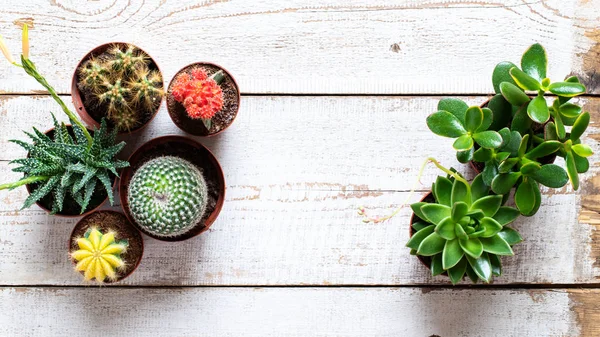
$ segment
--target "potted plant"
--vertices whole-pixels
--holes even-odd
[[[127,277],[139,266],[143,253],[143,240],[139,232],[133,227],[122,213],[111,211],[98,211],[85,216],[77,223],[70,236],[69,245],[70,257],[75,266],[75,270],[81,274],[86,281],[93,280],[99,284],[117,282]]]
[[[530,216],[538,212],[541,202],[540,184],[553,188],[561,188],[569,181],[576,191],[579,186],[578,174],[587,172],[590,163],[586,158],[594,153],[589,146],[581,143],[581,138],[589,124],[590,118],[589,112],[583,112],[581,106],[571,102],[571,98],[585,93],[585,88],[575,76],[567,77],[565,81],[553,82],[546,77],[547,59],[545,50],[540,44],[533,44],[523,55],[520,68],[509,62],[500,62],[493,71],[492,81],[497,95],[480,107],[476,106],[469,107],[463,101],[451,98],[443,99],[438,103],[438,111],[427,117],[427,125],[435,134],[456,139],[453,146],[457,153],[457,159],[463,163],[472,161],[476,170],[482,172],[484,182],[497,194],[508,195],[512,188],[516,189],[514,200],[522,215]],[[565,159],[566,170],[552,163],[557,155]],[[557,96],[548,104],[545,96],[548,92]],[[569,132],[566,127],[571,127]]]
[[[29,152],[26,158],[14,159],[11,163],[20,165],[12,171],[25,173],[20,181],[0,185],[0,190],[11,189],[26,185],[30,194],[22,208],[27,208],[36,203],[43,209],[59,215],[75,215],[89,212],[103,203],[108,198],[113,203],[112,186],[118,169],[128,166],[127,162],[115,158],[126,143],[116,143],[116,133],[108,131],[107,124],[103,121],[99,129],[92,133],[85,128],[80,120],[69,110],[53,88],[38,71],[29,57],[28,28],[25,24],[23,30],[23,51],[20,64],[14,61],[4,43],[0,39],[0,48],[11,63],[23,69],[45,87],[69,118],[72,125],[65,125],[54,120],[54,128],[45,134],[34,128],[32,133],[24,132],[34,142],[30,143],[18,140],[12,140]]]
[[[167,108],[173,122],[182,130],[193,135],[202,136],[210,136],[218,134],[227,128],[233,121],[237,115],[239,109],[240,95],[238,85],[230,73],[220,66],[210,63],[194,63],[179,70],[169,85],[167,96]]]
[[[126,43],[111,43],[99,46],[86,54],[77,66],[73,77],[71,91],[73,102],[81,118],[90,126],[98,127],[102,118],[106,118],[111,126],[115,126],[121,133],[139,130],[148,124],[158,112],[164,94],[162,74],[156,63],[147,53],[136,46]]]
[[[140,231],[156,239],[167,241],[181,241],[195,236],[207,230],[216,219],[223,205],[225,192],[225,185],[223,172],[217,160],[207,148],[191,139],[178,136],[166,136],[151,140],[143,145],[130,157],[131,167],[123,170],[119,188],[121,203],[127,217]]]

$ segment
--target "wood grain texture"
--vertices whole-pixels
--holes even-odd
[[[122,335],[199,336],[435,336],[471,337],[476,336],[597,336],[585,333],[585,324],[596,324],[591,319],[598,316],[600,310],[592,303],[600,301],[600,294],[597,290],[587,291],[587,302],[580,302],[565,290],[452,290],[365,288],[286,288],[198,288],[168,289],[115,289],[5,288],[0,291],[0,330],[5,335],[50,336],[78,335],[83,333],[87,336],[113,336],[116,330]],[[111,325],[110,331],[105,328],[108,321]],[[584,311],[586,316],[578,315]]]
[[[204,142],[214,151],[223,165],[228,190],[224,210],[209,232],[183,243],[169,244],[147,239],[145,256],[139,269],[122,284],[157,286],[184,285],[336,285],[347,284],[392,285],[448,283],[444,277],[431,278],[425,268],[405,248],[410,212],[406,209],[396,218],[380,225],[364,224],[356,213],[358,205],[366,205],[375,214],[384,214],[405,200],[426,153],[434,155],[448,166],[456,163],[451,148],[451,140],[435,136],[425,126],[425,116],[436,108],[438,97],[243,97],[240,114],[234,125],[222,135]],[[505,258],[505,274],[497,283],[575,284],[596,283],[600,273],[596,261],[600,256],[600,243],[596,238],[597,208],[587,207],[581,214],[582,198],[588,205],[598,198],[597,180],[598,162],[594,155],[591,172],[583,175],[582,191],[574,193],[567,187],[557,190],[544,190],[545,196],[540,212],[532,218],[521,217],[516,225],[527,241],[515,247],[516,256]],[[56,284],[61,285],[83,284],[71,268],[64,248],[74,221],[51,217],[36,209],[17,211],[27,195],[24,189],[0,192],[0,271],[0,285]],[[18,147],[6,143],[6,138],[22,138],[20,130],[31,124],[48,125],[54,103],[47,97],[5,97],[0,103],[0,129],[7,131],[0,136],[3,160],[25,155]],[[178,132],[163,109],[145,132],[136,134],[128,151],[149,138]],[[598,113],[593,113],[593,122],[586,141],[598,152]],[[417,201],[439,172],[430,168],[412,201]],[[5,162],[0,162],[0,176],[18,179]],[[593,112],[600,99],[581,99]],[[484,101],[486,97],[469,97],[470,105]],[[467,166],[458,166],[465,173],[471,172]]]
[[[71,75],[80,58],[97,45],[118,40],[131,42],[147,50],[160,65],[165,77],[169,79],[183,66],[196,61],[212,61],[225,67],[237,78],[243,93],[488,93],[492,91],[491,72],[497,62],[508,60],[518,63],[522,53],[531,43],[540,42],[547,47],[550,58],[550,78],[560,80],[572,72],[581,75],[592,92],[599,93],[600,87],[597,74],[599,46],[597,24],[600,14],[597,1],[563,0],[479,0],[408,0],[404,1],[368,0],[327,0],[316,2],[307,0],[233,1],[176,1],[142,0],[126,1],[104,0],[90,2],[37,0],[15,2],[0,12],[0,31],[16,55],[20,47],[20,27],[24,21],[35,25],[30,34],[32,59],[61,93],[70,92]],[[0,78],[0,93],[39,92],[39,85],[32,80],[24,80],[22,70],[4,63]]]

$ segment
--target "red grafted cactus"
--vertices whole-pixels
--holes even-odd
[[[189,73],[181,73],[175,80],[172,87],[171,93],[174,99],[183,105],[189,117],[193,119],[202,119],[207,129],[210,129],[210,121],[213,116],[223,108],[223,93],[219,83],[223,80],[224,76],[223,72],[219,71],[210,77],[206,73],[203,69],[195,68]]]

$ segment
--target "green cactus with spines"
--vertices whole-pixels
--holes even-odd
[[[138,224],[148,232],[158,237],[174,237],[182,235],[190,231],[204,215],[207,203],[207,186],[203,175],[195,165],[184,159],[172,156],[163,156],[151,160],[143,164],[134,174],[128,187],[127,196],[131,215]]]
[[[100,103],[106,103],[108,107],[108,117],[115,122],[112,117],[113,113],[119,110],[126,109],[128,108],[128,104],[127,97],[129,94],[130,90],[122,84],[121,80],[119,78],[113,83],[106,81],[102,84],[102,90],[97,93],[97,98]]]
[[[157,103],[159,103],[164,93],[162,87],[163,82],[162,77],[158,71],[152,71],[145,65],[134,71],[133,77],[127,84],[127,86],[131,92],[130,102],[135,106],[141,105],[145,108],[149,109],[153,109]]]
[[[95,92],[99,91],[102,85],[106,82],[108,77],[110,73],[103,63],[96,58],[92,57],[87,61],[79,69],[79,75],[81,79],[79,82],[82,86],[88,88],[90,91]]]
[[[132,45],[127,45],[127,46],[124,52],[119,45],[115,45],[109,49],[108,53],[111,57],[107,59],[107,63],[113,70],[118,71],[122,71],[129,72],[134,70],[148,63],[148,56],[143,52]]]

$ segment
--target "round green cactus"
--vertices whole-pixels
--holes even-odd
[[[170,237],[182,235],[191,230],[202,217],[206,209],[207,195],[207,186],[204,178],[198,168],[190,162],[181,158],[172,156],[163,156],[151,160],[143,164],[134,174],[129,185],[127,197],[131,214],[136,222],[148,232],[158,237]]]

